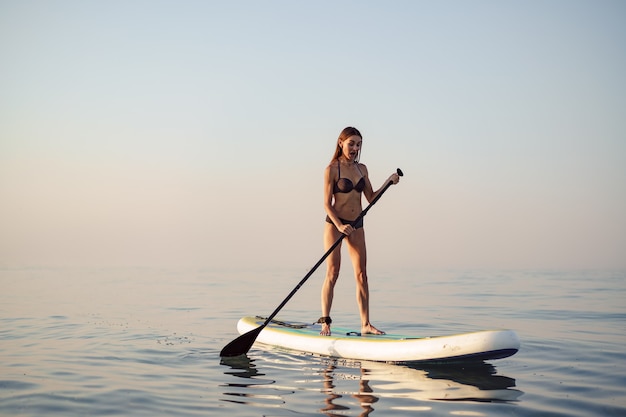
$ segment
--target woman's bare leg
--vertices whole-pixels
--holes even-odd
[[[334,293],[334,288],[336,284],[339,274],[341,259],[341,244],[327,257],[327,270],[321,293],[322,317],[330,317]],[[325,223],[324,238],[324,244],[325,250],[328,250],[336,241],[340,237],[340,233],[333,224]],[[327,336],[331,336],[330,324],[322,323],[321,335]]]
[[[354,270],[356,281],[356,296],[361,319],[361,334],[375,334],[377,335],[386,334],[378,329],[371,324],[369,314],[369,288],[366,267],[367,260],[364,228],[356,229],[348,238],[348,248]]]

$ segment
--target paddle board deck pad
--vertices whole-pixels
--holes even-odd
[[[508,357],[519,351],[520,343],[515,331],[510,330],[489,330],[444,336],[420,337],[390,334],[384,335],[363,335],[350,329],[332,326],[332,336],[320,336],[321,325],[277,320],[273,320],[258,335],[256,342],[275,347],[326,356],[349,359],[389,362],[436,362],[490,360]],[[248,316],[239,320],[237,327],[240,334],[256,329],[265,322],[265,318]]]

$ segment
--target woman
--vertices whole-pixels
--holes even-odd
[[[324,244],[327,251],[338,240],[341,234],[345,234],[349,253],[353,265],[357,286],[357,298],[361,320],[361,334],[385,334],[371,324],[369,316],[369,292],[366,268],[366,246],[362,218],[354,227],[350,224],[358,217],[362,210],[361,199],[363,193],[370,203],[383,188],[374,191],[370,182],[366,166],[358,162],[363,139],[360,133],[355,127],[346,127],[339,136],[334,156],[325,170],[324,179],[324,207],[327,214],[324,233]],[[330,315],[335,285],[339,275],[341,259],[341,243],[327,258],[327,271],[321,294],[322,316],[319,321],[322,325],[321,335],[331,336],[330,326],[332,322]],[[394,173],[384,183],[391,181],[396,185],[399,181],[399,175]]]

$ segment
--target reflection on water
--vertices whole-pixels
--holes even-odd
[[[234,358],[223,358],[221,364],[229,368],[223,373],[236,378],[224,385],[222,401],[269,407],[282,407],[295,411],[298,405],[295,401],[290,402],[287,396],[297,393],[307,392],[309,396],[318,396],[312,401],[321,405],[319,411],[329,416],[345,415],[349,411],[365,417],[373,412],[378,402],[381,409],[410,410],[431,410],[427,402],[438,401],[458,401],[507,403],[516,401],[523,393],[516,388],[516,379],[498,374],[495,366],[485,362],[429,365],[431,364],[396,364],[362,361],[355,361],[299,355],[272,351],[267,351],[256,360],[246,355]],[[289,386],[276,386],[276,381],[265,377],[277,374],[283,382],[290,381]]]
[[[387,382],[376,386],[378,390],[392,391],[402,391],[406,397],[417,400],[466,401],[508,402],[516,400],[522,393],[518,390],[512,389],[515,385],[515,379],[497,374],[495,366],[484,362],[463,364],[439,365],[394,365],[382,363],[369,362],[361,364],[364,377],[377,383]]]
[[[231,367],[231,371],[225,371],[224,374],[231,375],[242,378],[252,378],[258,376],[263,376],[257,370],[253,360],[252,360],[246,355],[243,355],[235,357],[226,357],[222,358],[222,365],[226,365]]]
[[[348,407],[334,403],[335,400],[342,398],[342,396],[336,393],[336,387],[334,383],[335,374],[340,375],[341,371],[337,366],[335,361],[331,361],[323,372],[324,380],[323,388],[322,392],[326,395],[325,400],[326,406],[320,410],[329,416],[339,416],[333,412],[341,410],[348,410]],[[359,405],[362,409],[360,416],[368,416],[374,409],[371,405],[379,401],[379,397],[373,395],[373,390],[369,384],[369,380],[365,375],[365,370],[361,368],[360,371],[363,377],[358,380],[359,391],[352,394],[352,397],[356,399]]]
[[[229,389],[223,393],[226,397],[223,401],[258,406],[279,406],[284,403],[279,395],[273,394],[265,394],[256,388],[262,388],[276,383],[274,380],[266,380],[259,378],[265,375],[258,371],[253,360],[244,355],[238,357],[223,359],[221,364],[229,366],[231,370],[224,372],[224,374],[244,379],[244,381],[236,380],[226,385]],[[243,392],[237,390],[242,388],[247,389]]]

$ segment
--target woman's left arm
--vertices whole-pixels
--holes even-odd
[[[379,194],[390,181],[394,184],[398,183],[400,178],[398,174],[396,173],[391,174],[388,178],[378,190],[374,191],[370,181],[367,169],[365,165],[362,165],[366,183],[366,185],[364,189],[364,193],[366,198],[369,203]]]

